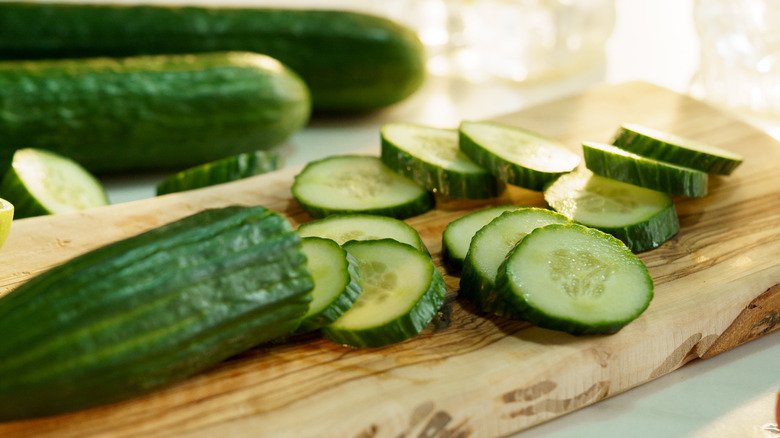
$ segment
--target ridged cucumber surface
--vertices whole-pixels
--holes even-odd
[[[159,195],[196,189],[238,180],[280,169],[283,164],[283,159],[280,154],[274,151],[254,151],[225,158],[190,168],[179,172],[166,178],[156,186],[156,194]]]
[[[460,150],[457,130],[441,128],[405,123],[389,123],[381,127],[381,157],[383,162],[395,171],[409,178],[433,192],[452,197],[471,199],[483,199],[499,196],[506,186],[486,170],[475,163]]]
[[[107,205],[109,201],[103,185],[88,171],[72,160],[50,151],[32,148],[24,148],[16,151],[13,156],[11,167],[7,170],[0,183],[0,193],[15,205],[17,218],[73,212]]]
[[[86,253],[35,277],[0,299],[0,420],[4,421],[63,413],[131,398],[183,379],[255,345],[288,334],[298,326],[311,301],[312,281],[299,238],[285,218],[263,207],[234,207],[205,211]]]
[[[16,148],[29,147],[48,149],[74,160],[92,172],[135,171],[157,169],[179,169],[250,151],[269,148],[279,144],[308,122],[311,109],[309,92],[299,76],[272,58],[254,53],[231,52],[190,55],[167,55],[120,58],[102,58],[0,62],[0,139],[0,164],[7,163]]]
[[[653,297],[653,282],[645,265],[619,240],[601,231],[578,224],[553,224],[533,230],[513,249],[502,264],[497,275],[497,295],[513,309],[518,318],[544,328],[564,331],[576,335],[615,333],[639,316],[649,305]]]
[[[584,142],[582,146],[586,167],[594,173],[598,175],[657,191],[684,196],[697,197],[705,197],[708,192],[708,173],[648,158],[626,151],[615,146],[591,142]]]
[[[596,175],[586,169],[580,169],[562,176],[544,190],[544,197],[550,207],[572,220],[587,226],[596,228],[613,235],[625,243],[632,251],[637,252],[655,248],[673,237],[679,230],[679,221],[672,198],[667,194]]]
[[[336,214],[373,214],[403,219],[424,213],[433,208],[433,197],[425,188],[406,177],[395,172],[385,165],[379,157],[363,155],[337,155],[308,163],[295,178],[291,189],[294,197],[311,217],[318,218]]]
[[[417,90],[425,78],[425,50],[415,32],[387,19],[360,13],[340,10],[210,6],[131,5],[83,3],[1,2],[0,7],[0,58],[13,59],[131,56],[142,54],[184,54],[217,51],[247,51],[265,54],[279,60],[303,77],[311,91],[315,108],[319,110],[370,110],[398,102]]]
[[[520,128],[503,124],[488,122],[473,122],[467,121],[461,123],[459,130],[461,150],[476,163],[507,183],[532,190],[541,191],[545,185],[559,176],[575,169],[580,164],[580,157],[559,142]]]
[[[743,157],[737,153],[705,143],[696,141],[651,128],[636,124],[623,124],[613,137],[613,145],[635,154],[713,174],[729,175],[744,161]]]
[[[323,336],[336,343],[353,347],[380,347],[400,342],[419,334],[433,319],[444,301],[446,289],[442,274],[437,270],[430,257],[410,246],[391,239],[350,241],[343,247],[358,260],[358,273],[363,291],[351,308],[333,323],[320,329]]]

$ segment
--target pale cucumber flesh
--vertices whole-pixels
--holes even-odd
[[[301,224],[296,231],[303,237],[314,236],[330,239],[341,245],[351,240],[376,240],[384,238],[390,238],[410,245],[423,252],[428,252],[418,233],[414,228],[401,220],[384,216],[364,214],[339,214]]]
[[[468,251],[471,240],[477,231],[504,212],[524,208],[516,205],[502,205],[475,211],[467,214],[449,223],[442,234],[442,250],[444,259],[454,267],[460,269]]]

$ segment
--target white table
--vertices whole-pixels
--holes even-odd
[[[282,148],[288,165],[296,165],[329,155],[343,153],[378,144],[380,125],[391,121],[409,121],[440,126],[455,126],[463,119],[481,119],[526,108],[535,104],[580,91],[599,82],[618,83],[633,80],[649,81],[682,93],[688,92],[690,81],[698,66],[698,46],[691,16],[692,1],[660,0],[649,2],[618,0],[616,27],[606,49],[606,63],[570,79],[547,84],[469,83],[450,78],[431,77],[420,92],[401,104],[369,116],[324,119],[316,117],[307,128],[293,136]],[[774,422],[775,393],[780,389],[780,334],[772,334],[707,360],[697,360],[670,374],[637,388],[517,435],[524,438],[609,437],[769,438],[780,436],[768,426]],[[161,174],[105,179],[112,203],[123,202],[154,196],[154,184],[164,176]]]

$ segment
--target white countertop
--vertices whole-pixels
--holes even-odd
[[[307,128],[293,136],[282,148],[288,165],[296,165],[332,154],[343,153],[378,144],[380,124],[391,121],[407,121],[442,126],[455,126],[462,119],[481,119],[526,108],[535,104],[579,91],[599,82],[618,83],[633,80],[644,80],[684,93],[689,91],[690,81],[698,66],[698,45],[691,17],[692,0],[664,0],[641,2],[633,0],[617,0],[617,19],[614,31],[607,45],[606,63],[578,76],[554,83],[540,84],[487,83],[475,84],[444,77],[431,77],[421,91],[408,100],[381,112],[367,116],[326,119],[315,118]],[[780,386],[780,334],[772,334],[709,359],[695,361],[668,375],[629,391],[517,435],[524,438],[539,437],[599,437],[778,438],[780,434],[767,426],[773,422],[776,394]],[[163,175],[146,175],[105,180],[112,202],[121,202],[153,196],[155,184]]]

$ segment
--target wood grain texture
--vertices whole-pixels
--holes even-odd
[[[211,437],[215,436],[288,437],[500,437],[558,417],[671,372],[689,361],[719,353],[777,328],[780,309],[780,165],[780,146],[772,138],[697,101],[643,82],[604,87],[497,119],[559,139],[577,151],[582,140],[607,141],[622,122],[641,123],[743,153],[746,162],[729,177],[712,177],[707,198],[674,198],[681,222],[681,233],[657,249],[639,254],[655,280],[655,297],[646,313],[615,335],[576,337],[480,313],[457,296],[458,275],[441,264],[441,233],[449,221],[484,205],[511,202],[522,205],[545,206],[541,193],[513,188],[500,198],[484,202],[439,199],[438,209],[407,221],[418,230],[447,281],[449,294],[439,316],[422,334],[412,340],[384,348],[359,350],[341,347],[310,334],[254,348],[180,384],[131,401],[56,417],[0,424],[1,437]],[[207,208],[232,204],[261,204],[285,214],[295,224],[310,220],[290,196],[289,188],[299,168],[291,168],[239,182],[73,214],[16,221],[0,256],[0,295],[7,293],[31,276],[80,253]],[[366,152],[378,154],[378,144]]]

